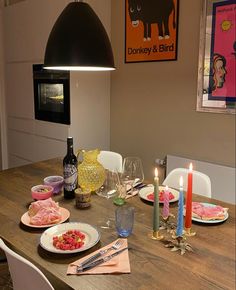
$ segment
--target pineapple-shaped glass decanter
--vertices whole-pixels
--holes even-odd
[[[94,149],[96,150],[85,151],[85,150],[80,151],[83,155],[83,161],[78,166],[78,183],[82,189],[83,190],[95,191],[96,190],[100,188],[103,184],[105,180],[105,170],[103,166],[98,162],[97,158],[100,152],[98,149]]]

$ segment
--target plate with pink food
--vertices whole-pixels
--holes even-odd
[[[39,200],[31,203],[29,207],[29,210],[23,214],[21,218],[21,222],[25,225],[29,227],[36,228],[42,228],[51,227],[55,225],[60,224],[66,221],[70,216],[70,211],[65,208],[59,206],[58,202],[56,202],[51,198],[49,198],[45,200]]]
[[[143,187],[139,192],[139,196],[140,198],[150,202],[154,202],[154,186]],[[172,188],[168,188],[169,196],[169,201],[170,203],[175,202],[179,200],[179,191],[175,189]],[[159,203],[163,203],[164,202],[164,198],[165,186],[159,186]]]
[[[199,202],[192,202],[192,220],[197,222],[209,224],[221,223],[227,220],[229,216],[228,209],[223,207],[222,206],[209,203]],[[184,216],[185,214],[185,209],[184,211]]]
[[[65,223],[54,226],[44,231],[40,238],[40,243],[41,247],[50,252],[60,254],[71,254],[84,251],[92,247],[98,243],[100,239],[100,234],[98,230],[93,226],[89,224],[80,222],[68,222],[70,223]]]

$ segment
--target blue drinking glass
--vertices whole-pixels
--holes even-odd
[[[115,212],[115,220],[116,228],[117,232],[120,237],[127,237],[132,233],[134,220],[134,209],[133,207],[125,206],[120,206],[122,207],[118,207]]]

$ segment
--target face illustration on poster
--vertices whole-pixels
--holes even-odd
[[[212,89],[214,90],[218,88],[222,88],[224,84],[225,80],[226,72],[227,74],[226,67],[226,61],[225,57],[219,54],[214,54],[213,63],[213,78],[214,82],[213,87]]]

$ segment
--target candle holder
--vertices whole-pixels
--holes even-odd
[[[154,240],[161,240],[165,237],[162,235],[160,235],[160,231],[153,231],[150,235],[149,233],[149,237]]]
[[[180,250],[181,255],[183,255],[187,252],[185,251],[189,251],[193,252],[193,250],[192,246],[188,243],[186,241],[186,237],[182,236],[175,236],[177,237],[173,238],[174,240],[167,242],[169,243],[164,246],[172,249],[170,250],[174,252]]]
[[[196,234],[196,232],[193,232],[192,233],[191,228],[185,228],[184,235],[185,233],[185,235],[190,237],[191,236],[195,236]]]
[[[176,228],[176,224],[172,221],[170,221],[170,218],[175,218],[175,216],[174,215],[170,213],[168,216],[169,217],[163,217],[162,215],[162,221],[160,221],[160,225],[161,225],[160,229],[163,230],[167,230],[168,233],[172,233]]]

